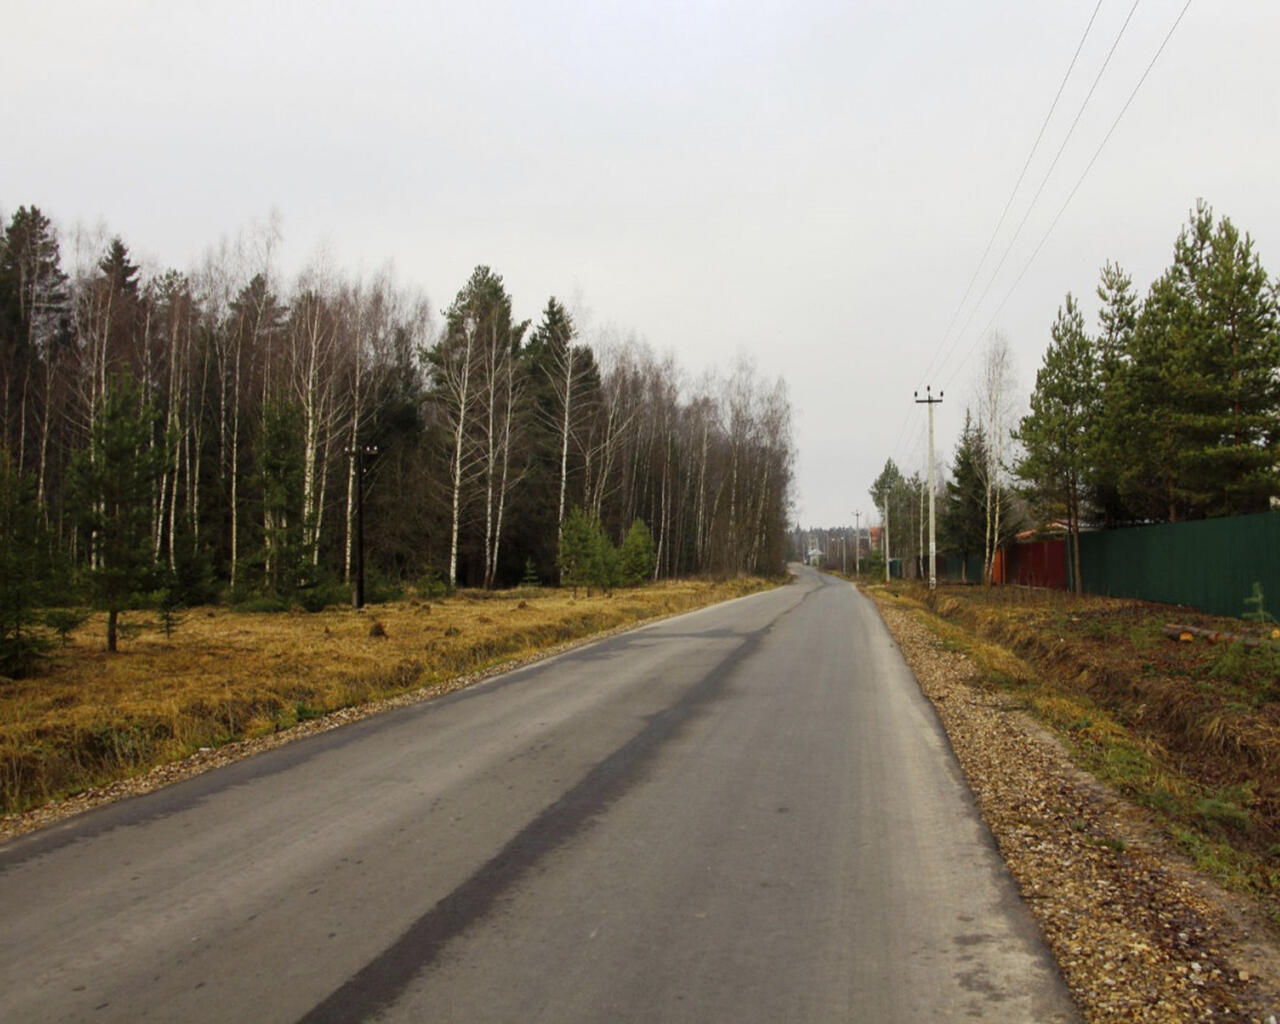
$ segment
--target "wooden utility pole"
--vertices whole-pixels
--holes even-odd
[[[929,418],[928,481],[929,541],[928,550],[929,590],[936,590],[936,543],[935,510],[934,449],[934,417],[933,406],[943,401],[943,391],[935,399],[931,394],[931,387],[926,386],[926,399],[918,399],[918,391],[913,393],[917,404],[927,404]]]

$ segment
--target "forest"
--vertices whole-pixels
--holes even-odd
[[[20,638],[39,608],[90,604],[109,612],[112,647],[117,613],[140,604],[179,606],[221,601],[307,609],[346,599],[362,549],[371,594],[409,584],[441,588],[564,583],[702,574],[777,573],[783,566],[793,458],[790,407],[783,381],[763,382],[746,360],[690,385],[673,355],[659,356],[644,342],[584,339],[568,308],[550,296],[537,323],[517,322],[502,275],[479,265],[446,308],[435,310],[420,292],[399,286],[390,271],[357,277],[314,265],[286,284],[272,263],[270,238],[211,248],[196,269],[145,274],[121,237],[75,238],[76,259],[63,260],[64,238],[41,209],[22,206],[0,232],[0,587],[3,639]],[[577,550],[560,550],[567,522]]]

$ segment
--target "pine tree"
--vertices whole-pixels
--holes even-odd
[[[1179,298],[1172,324],[1183,391],[1180,417],[1179,488],[1195,515],[1217,516],[1266,511],[1271,496],[1280,493],[1274,448],[1280,437],[1280,339],[1274,290],[1248,235],[1242,236],[1225,217],[1214,230],[1211,209],[1201,205],[1180,237],[1174,253]]]
[[[1134,334],[1138,317],[1138,306],[1131,279],[1118,265],[1108,262],[1102,269],[1097,294],[1101,304],[1098,315],[1100,330],[1097,340],[1097,361],[1099,396],[1098,412],[1089,441],[1091,447],[1090,500],[1104,524],[1112,525],[1130,521],[1134,518],[1124,502],[1121,492],[1121,469],[1131,428],[1132,411],[1128,408],[1126,398]]]
[[[893,460],[889,459],[868,492],[876,508],[876,515],[883,516],[887,510],[890,526],[891,557],[901,558],[903,566],[919,554],[920,504],[927,487],[918,473],[910,479],[905,478]]]
[[[1086,483],[1091,464],[1090,439],[1098,407],[1096,348],[1084,329],[1083,317],[1073,297],[1068,293],[1065,306],[1060,308],[1051,332],[1053,338],[1036,378],[1030,413],[1022,419],[1016,435],[1026,451],[1015,472],[1032,485],[1045,513],[1065,515],[1072,542],[1075,591],[1082,591],[1079,551],[1079,533],[1086,497]]]
[[[1170,520],[1264,511],[1280,488],[1273,450],[1280,437],[1280,332],[1276,294],[1247,235],[1242,237],[1226,218],[1215,227],[1209,207],[1200,204],[1176,241],[1173,265],[1154,282],[1136,320],[1114,394],[1104,405],[1108,437],[1119,440],[1101,453],[1118,469],[1118,490],[1133,519]]]
[[[1182,383],[1172,329],[1179,301],[1172,273],[1168,271],[1153,283],[1138,315],[1129,344],[1129,357],[1119,375],[1111,381],[1104,409],[1106,417],[1105,436],[1112,445],[1099,449],[1094,462],[1111,459],[1120,501],[1129,518],[1139,521],[1177,521],[1187,514],[1177,488],[1178,439],[1174,424],[1179,415]]]
[[[891,512],[905,490],[905,483],[904,478],[900,470],[892,459],[888,459],[883,469],[870,488],[868,492],[876,509],[883,513],[887,502],[891,507]]]

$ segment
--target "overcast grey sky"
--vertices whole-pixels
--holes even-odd
[[[323,246],[338,266],[360,273],[392,260],[402,283],[421,287],[437,309],[447,306],[478,262],[503,274],[519,317],[535,318],[551,293],[588,309],[594,325],[638,334],[659,351],[673,350],[691,378],[744,352],[764,375],[786,377],[796,414],[798,520],[832,526],[869,509],[868,486],[890,455],[909,473],[923,467],[924,409],[911,403],[914,388],[946,388],[937,423],[939,450],[948,458],[972,389],[972,359],[992,326],[1010,339],[1023,392],[1028,393],[1064,292],[1080,294],[1092,319],[1098,269],[1110,258],[1128,269],[1141,293],[1170,261],[1174,239],[1198,196],[1254,236],[1267,269],[1280,273],[1280,4],[1273,0],[1196,0],[1030,268],[1013,287],[1185,4],[1185,0],[966,0],[962,2],[490,2],[78,2],[7,0],[0,77],[0,212],[37,204],[64,229],[104,224],[152,266],[193,267],[207,247],[279,212],[284,234],[279,271],[290,278]],[[1094,10],[1098,13],[1029,172],[968,302],[960,302]],[[981,305],[977,303],[1126,19],[1130,19],[1074,133]]]

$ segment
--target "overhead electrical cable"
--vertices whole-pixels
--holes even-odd
[[[926,380],[933,368],[933,364],[945,345],[957,320],[990,253],[1001,228],[1026,175],[1077,62],[1104,0],[1098,0],[1059,86],[1032,145],[1019,175],[1006,201],[986,246],[975,268],[962,297],[955,309],[933,356],[924,373]]]
[[[1168,31],[1154,55],[1128,97],[1079,178],[1010,288],[993,314],[985,329],[975,340],[966,354],[966,364],[981,339],[989,331],[1036,258],[1110,139],[1190,7],[1192,0],[1187,0]],[[959,371],[959,365],[944,384],[944,388],[952,382]]]
[[[992,288],[1028,220],[1035,208],[1074,133],[1135,13],[1141,0],[1134,0],[1132,5],[1067,132],[1053,159],[1043,177],[1022,218],[1008,242],[982,293],[972,308],[962,328],[953,340],[947,355],[937,367],[939,373],[944,370]]]

